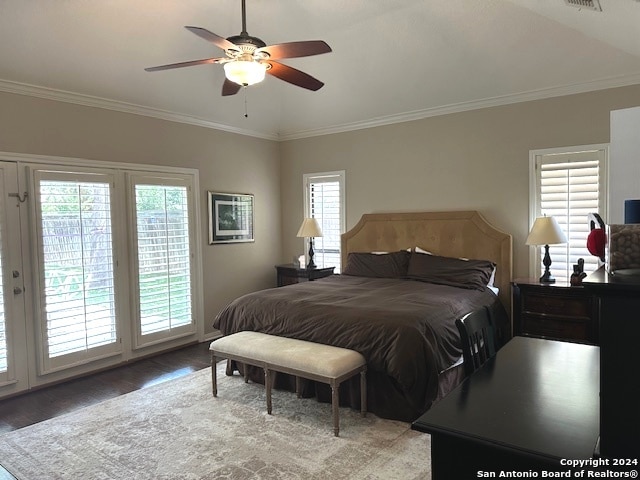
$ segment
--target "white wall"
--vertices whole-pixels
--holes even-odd
[[[610,166],[609,175],[611,188],[609,190],[609,218],[604,221],[610,224],[624,224],[624,201],[628,199],[640,199],[640,107],[611,111],[611,129]]]

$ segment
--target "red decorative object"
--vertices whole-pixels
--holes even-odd
[[[605,225],[600,216],[596,213],[591,213],[589,216],[590,226],[591,230],[587,238],[587,250],[593,255],[599,257],[601,261],[605,262],[605,254],[606,236]],[[596,229],[596,223],[600,227]]]

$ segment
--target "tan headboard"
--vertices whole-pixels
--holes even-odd
[[[512,236],[497,229],[491,225],[476,211],[453,211],[443,212],[391,213],[364,214],[360,220],[352,229],[341,236],[341,263],[344,270],[348,253],[353,252],[391,251],[419,247],[438,255],[474,259],[491,260],[497,264],[495,284],[499,289],[499,297],[509,314],[511,314],[512,246]]]

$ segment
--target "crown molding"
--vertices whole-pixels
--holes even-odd
[[[420,110],[370,119],[365,121],[356,122],[323,128],[288,132],[283,133],[278,136],[279,141],[285,141],[346,132],[418,120],[438,116],[518,103],[545,99],[633,85],[640,84],[640,73],[635,74],[613,77],[571,85],[536,90],[520,93],[441,106]]]
[[[240,129],[201,118],[129,103],[92,96],[4,80],[0,79],[0,91],[116,111],[198,126],[267,140],[286,141],[346,132],[418,120],[443,115],[512,104],[594,91],[640,84],[640,73],[636,74],[612,77],[572,85],[555,87],[508,95],[441,106],[369,119],[364,121],[353,122],[315,129],[299,130],[275,134]]]
[[[188,124],[248,136],[271,140],[280,140],[276,135],[236,128],[201,118],[129,103],[88,95],[10,81],[0,79],[0,91],[52,100],[127,113],[155,118],[174,122]]]

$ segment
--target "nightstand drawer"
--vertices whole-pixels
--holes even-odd
[[[572,321],[568,321],[566,317],[560,319],[534,315],[523,315],[522,320],[522,329],[527,335],[548,337],[558,339],[570,339],[577,341],[589,342],[593,335],[591,331],[590,319],[586,318],[582,321],[578,320]]]
[[[537,336],[560,340],[594,344],[599,344],[598,300],[586,289],[578,286],[572,286],[567,282],[557,282],[553,284],[542,284],[536,279],[516,279],[513,284],[513,329],[514,335]]]
[[[591,299],[587,297],[577,298],[579,297],[564,296],[546,295],[531,292],[522,298],[522,309],[523,313],[531,312],[532,313],[540,313],[552,315],[590,318],[592,309]]]

